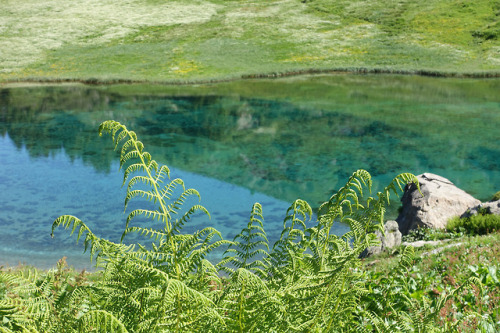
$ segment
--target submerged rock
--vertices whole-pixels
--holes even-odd
[[[369,247],[362,252],[360,256],[362,258],[368,257],[372,255],[378,254],[388,249],[396,247],[400,245],[402,240],[402,235],[399,230],[397,222],[392,220],[385,222],[384,229],[385,237],[378,229],[375,233],[380,241],[380,246],[375,246]]]
[[[429,173],[425,173],[417,176],[422,194],[417,189],[416,184],[410,184],[406,186],[402,199],[402,209],[396,220],[399,225],[399,229],[404,236],[410,231],[419,227],[440,228],[445,228],[448,220],[453,217],[460,216],[473,207],[478,206],[481,202],[462,190],[458,188],[449,180],[441,176]]]

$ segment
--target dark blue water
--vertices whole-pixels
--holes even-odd
[[[97,235],[119,241],[127,217],[123,210],[124,191],[116,153],[109,137],[98,138],[97,129],[102,121],[114,118],[136,131],[155,160],[169,165],[173,178],[179,177],[200,192],[203,205],[210,211],[211,219],[198,214],[186,227],[187,233],[211,225],[220,230],[224,238],[231,239],[247,224],[252,204],[259,201],[263,206],[266,230],[272,243],[279,236],[287,208],[295,198],[305,199],[315,208],[337,190],[356,169],[363,168],[373,174],[375,191],[380,189],[400,172],[433,172],[443,176],[483,201],[500,189],[500,81],[448,80],[404,77],[336,76],[277,81],[259,81],[170,89],[152,94],[143,86],[136,93],[129,87],[49,87],[4,89],[0,91],[0,264],[23,262],[41,267],[51,267],[61,256],[67,256],[69,264],[89,268],[88,258],[67,231],[59,231],[54,239],[49,237],[52,220],[63,214],[71,214],[81,218]],[[340,234],[346,231],[340,224],[335,231]],[[396,203],[388,215],[394,218]]]

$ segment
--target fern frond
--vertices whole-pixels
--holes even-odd
[[[146,185],[153,186],[153,184],[157,184],[157,182],[153,179],[149,178],[151,177],[137,175],[130,179],[128,185],[127,189],[127,193],[133,192],[131,190],[137,183],[141,183]]]
[[[155,229],[151,228],[135,227],[129,227],[124,230],[122,237],[122,240],[127,234],[132,233],[137,233],[141,235],[146,236],[153,239],[154,237],[154,241],[157,242],[160,240],[165,240],[168,236],[169,235],[160,230]]]
[[[129,160],[137,159],[142,158],[140,159],[144,160],[144,156],[140,151],[136,150],[130,150],[132,151],[128,151],[125,155],[121,156],[120,161],[120,165],[122,166],[126,164]]]
[[[218,270],[210,261],[206,259],[202,259],[196,269],[193,275],[190,276],[187,281],[187,285],[192,288],[201,292],[208,297],[213,296],[212,294],[222,292],[222,280],[219,275]]]
[[[184,183],[182,179],[177,178],[173,180],[170,183],[160,190],[160,192],[161,198],[170,199],[174,191],[177,187],[178,185],[182,186],[182,191],[185,191],[185,188]]]
[[[28,270],[20,272],[16,274],[10,273],[6,273],[2,272],[0,275],[0,282],[4,284],[8,288],[18,295],[26,297],[39,291],[39,287],[35,283],[39,278],[37,270],[28,269]]]
[[[265,315],[271,304],[275,304],[276,300],[274,296],[268,288],[264,280],[257,275],[248,270],[243,268],[239,268],[232,274],[229,282],[222,292],[218,301],[226,315],[226,322],[230,331],[251,331],[256,329],[263,330],[267,329],[263,326],[267,323],[260,319],[270,315]],[[271,310],[277,312],[275,308]]]
[[[306,222],[312,218],[312,209],[306,201],[297,198],[287,210],[286,216],[283,223],[283,229],[279,240],[275,242],[271,252],[267,259],[273,267],[273,276],[288,275],[284,272],[290,269],[296,270],[297,258],[302,258],[303,254],[309,247],[310,241],[306,235],[305,231],[311,229],[306,229]],[[280,272],[281,269],[285,269],[285,271]]]
[[[283,228],[286,229],[287,227],[287,222],[290,221],[291,223],[290,229],[294,229],[297,222],[303,229],[307,229],[306,228],[305,222],[311,218],[312,214],[312,209],[309,204],[305,201],[300,199],[296,199],[293,203],[288,209],[286,213],[286,216],[284,220]]]
[[[223,239],[221,234],[216,228],[208,227],[198,231],[193,235],[199,240],[203,240],[196,245],[197,249],[193,248],[193,253],[197,253],[199,251],[200,256],[203,252],[203,256],[207,254],[211,251],[218,247],[228,243],[229,242]],[[211,242],[214,237],[217,237],[219,240],[215,242]]]
[[[159,302],[159,307],[154,311],[157,313],[164,313],[165,315],[161,317],[157,317],[152,327],[159,327],[169,330],[177,330],[190,331],[197,326],[204,322],[208,322],[217,326],[223,325],[223,320],[219,313],[215,310],[215,304],[203,294],[189,287],[181,281],[174,279],[170,279],[166,285],[162,288],[162,296]]]
[[[419,182],[417,177],[410,173],[403,173],[398,175],[390,182],[388,186],[386,186],[382,192],[378,194],[379,200],[381,202],[385,205],[390,205],[390,196],[391,190],[398,197],[398,188],[402,192],[404,192],[404,187],[409,184],[415,184],[419,193],[423,196],[422,192],[420,190]]]
[[[118,122],[113,120],[108,120],[101,123],[98,130],[99,135],[101,136],[103,131],[105,131],[112,135],[112,139],[114,143],[115,141],[115,136],[118,131],[122,129],[122,125]]]
[[[136,217],[142,215],[153,220],[156,220],[161,221],[166,223],[171,215],[155,210],[156,211],[145,209],[136,209],[132,211],[131,211],[128,216],[126,222],[125,229],[129,228],[129,223]]]
[[[128,332],[126,328],[121,321],[112,314],[104,310],[93,310],[85,314],[80,320],[79,331],[82,332],[93,332],[126,333]]]
[[[156,171],[157,170],[158,170],[158,166],[156,162],[154,161],[152,161],[156,164],[155,168],[156,176],[155,178],[155,182],[158,183],[162,183],[163,181],[163,179],[169,179],[170,177],[170,170],[166,165],[162,165],[159,170],[159,171]]]
[[[64,215],[59,217],[53,222],[52,227],[51,237],[54,237],[54,233],[55,229],[61,226],[67,229],[71,228],[70,236],[77,230],[78,230],[76,242],[78,242],[81,236],[85,234],[84,247],[84,251],[85,253],[90,246],[90,252],[91,260],[101,248],[101,239],[93,234],[89,228],[82,221],[76,217],[69,215]]]
[[[210,218],[210,214],[206,208],[200,205],[194,205],[186,212],[185,212],[183,216],[172,223],[172,231],[176,232],[180,232],[180,230],[185,223],[190,219],[193,214],[199,211],[205,214]],[[175,201],[167,206],[167,211],[171,214],[177,214],[181,208],[181,207],[188,196],[195,195],[201,200],[201,198],[197,190],[192,189],[188,189],[183,192]]]
[[[144,165],[140,163],[135,163],[130,165],[125,169],[123,179],[122,186],[124,186],[128,179],[130,175],[136,172],[144,170]]]
[[[186,189],[188,190],[184,190],[182,194],[171,204],[168,207],[170,211],[178,210],[180,207],[188,197],[193,195],[197,197],[201,201],[201,197],[198,191],[194,189]]]
[[[223,259],[224,264],[230,263],[236,267],[254,271],[255,272],[261,272],[263,267],[265,267],[265,263],[260,260],[251,261],[255,257],[264,257],[268,256],[269,247],[267,237],[263,227],[263,222],[262,207],[259,203],[255,203],[252,208],[250,216],[250,220],[246,227],[239,234],[235,236],[232,242],[230,242],[225,254],[230,253],[234,253],[234,255]]]
[[[136,189],[138,190],[131,190],[127,192],[125,200],[125,205],[128,205],[128,202],[132,199],[137,197],[141,197],[153,202],[156,203],[157,195],[151,191],[147,191]]]
[[[180,232],[180,229],[181,231],[183,225],[188,221],[189,221],[192,215],[198,212],[202,212],[202,213],[207,215],[209,219],[210,218],[210,214],[207,209],[203,206],[199,205],[194,205],[186,212],[183,215],[180,219],[176,219],[174,223],[173,222],[173,226],[172,230],[176,232]]]
[[[363,196],[363,187],[365,187],[371,192],[372,181],[371,176],[366,170],[357,170],[349,179],[344,187],[334,194],[332,196],[328,202],[323,203],[320,207],[319,211],[327,210],[325,211],[330,212],[332,207],[336,208],[336,214],[332,217],[334,218],[338,215],[342,216],[344,212],[343,207],[346,205],[351,213],[352,211],[353,200],[355,207],[359,207],[359,198]]]

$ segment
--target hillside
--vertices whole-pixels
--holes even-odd
[[[5,0],[0,3],[0,82],[26,80],[95,80],[184,81],[238,78],[249,75],[316,70],[353,70],[361,68],[394,71],[410,71],[420,70],[444,73],[488,73],[498,75],[500,71],[500,0],[430,0],[425,2],[414,0],[336,0],[271,0],[267,1],[189,0],[84,0],[76,2],[61,0]]]

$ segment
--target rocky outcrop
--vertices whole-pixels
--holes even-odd
[[[500,200],[496,200],[498,201],[492,201],[484,203],[482,203],[466,211],[461,217],[468,217],[473,215],[477,215],[480,211],[483,214],[491,214],[500,215]]]
[[[460,216],[473,207],[478,206],[481,202],[457,187],[449,180],[441,176],[429,173],[425,173],[417,176],[420,186],[421,194],[414,183],[406,186],[402,199],[402,209],[396,220],[399,226],[401,233],[405,236],[409,231],[419,227],[440,228],[445,228],[448,220],[453,217]]]
[[[385,237],[378,229],[375,233],[380,241],[380,246],[375,246],[369,247],[362,252],[360,256],[362,258],[381,253],[387,249],[389,249],[401,245],[402,238],[402,234],[399,230],[398,225],[396,221],[387,221],[384,227]]]

